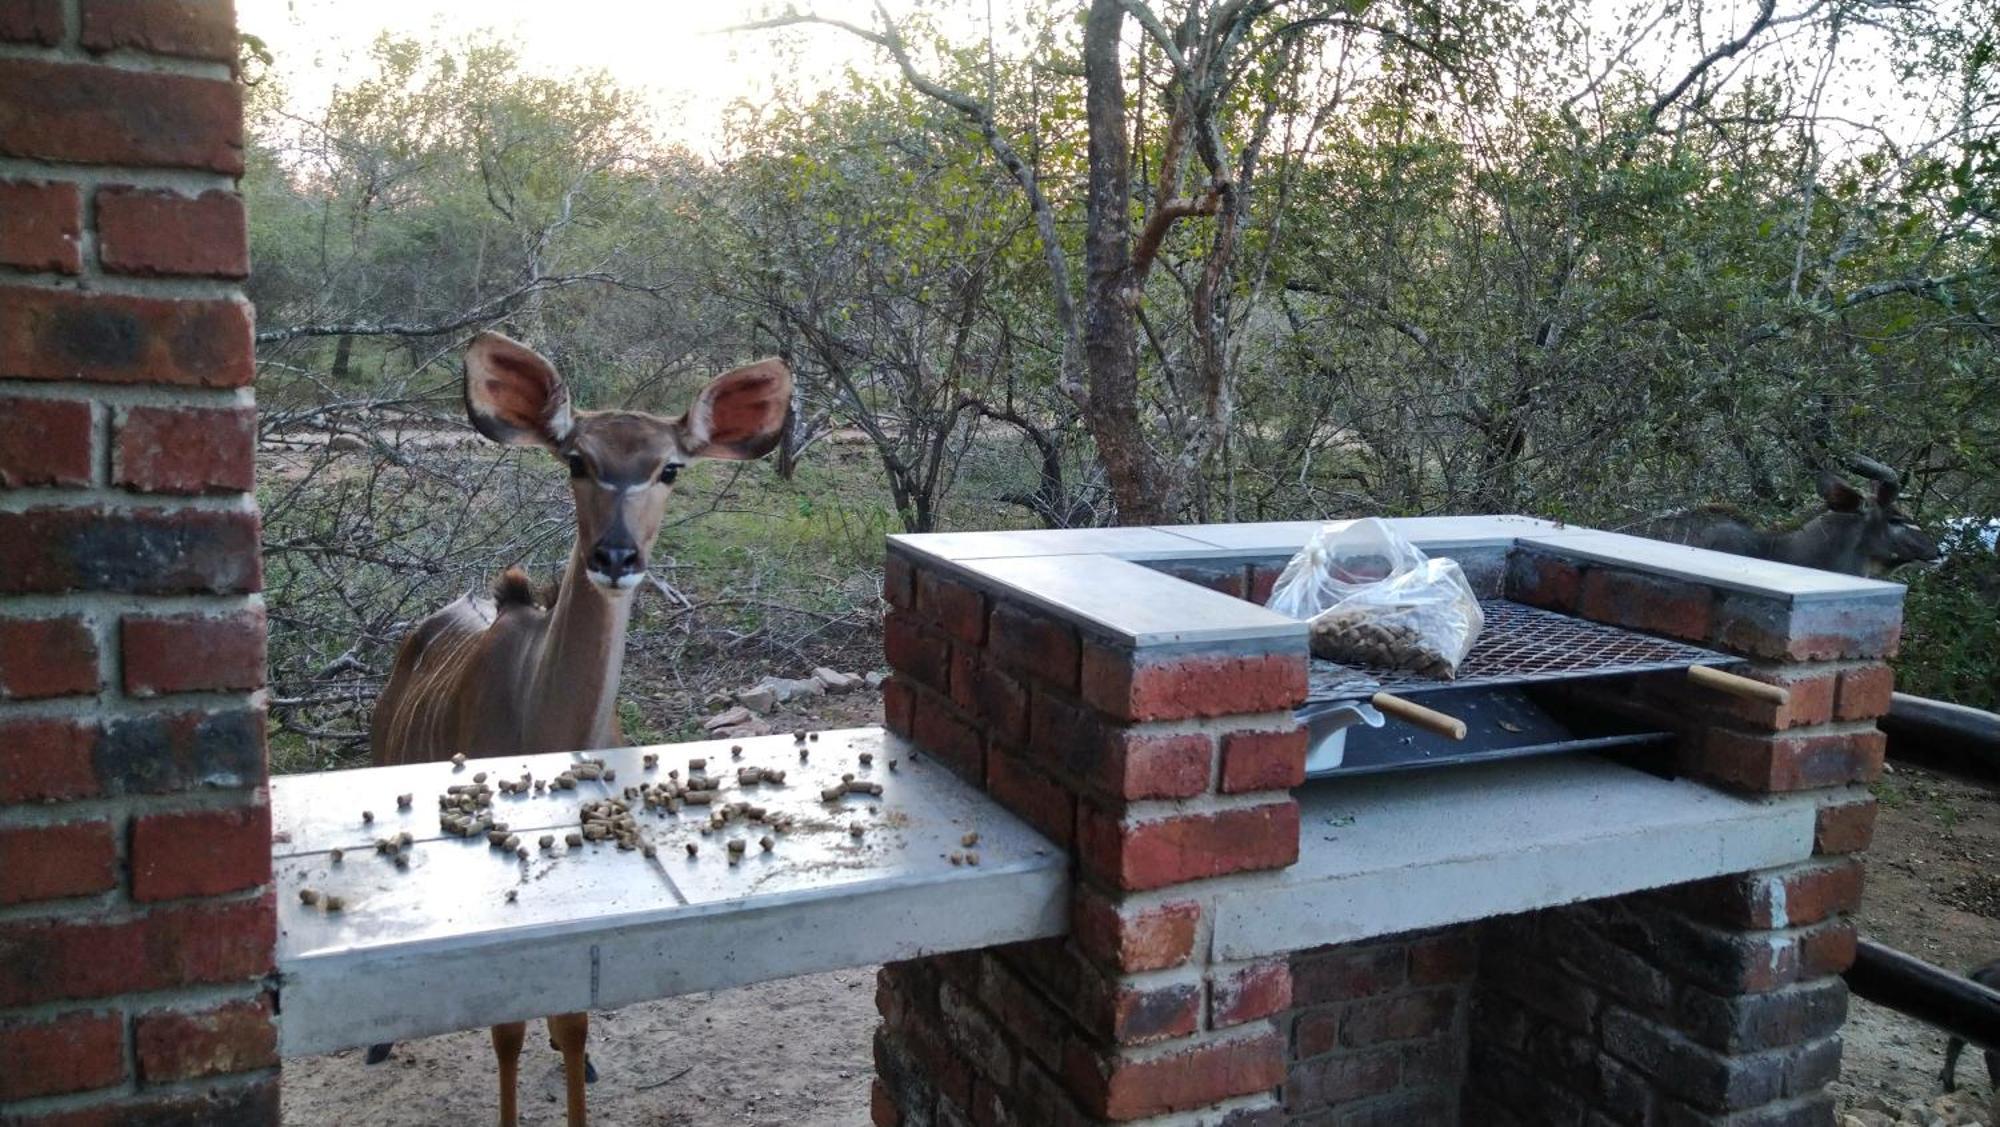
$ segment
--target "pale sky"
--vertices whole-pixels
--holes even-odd
[[[870,74],[892,69],[872,45],[829,27],[729,33],[723,30],[789,4],[778,0],[237,0],[239,26],[269,44],[295,113],[315,117],[336,84],[351,79],[368,44],[383,30],[425,39],[452,38],[488,28],[518,43],[526,68],[546,75],[599,67],[654,106],[656,135],[713,156],[725,107],[736,98],[763,99],[782,81],[807,92],[840,82],[850,65]],[[1842,132],[1864,143],[1874,136],[1864,124],[1884,126],[1905,140],[1935,127],[1920,108],[1933,92],[1898,89],[1878,35],[1864,30],[1847,38],[1839,65],[1829,74],[1823,109],[1852,123],[1828,122],[1826,136],[1838,149]],[[981,41],[991,20],[999,43],[1017,42],[1007,24],[1033,0],[888,0],[892,13],[924,12],[956,43]],[[1629,61],[1661,81],[1686,67],[1690,43],[1644,45]],[[871,23],[874,0],[791,0],[791,5],[866,26]],[[1713,45],[1748,11],[1749,0],[1711,0],[1714,11],[1707,38]],[[1627,0],[1598,0],[1583,9],[1598,35],[1609,31]],[[1749,65],[1770,65],[1796,50],[1812,57],[1812,45],[1787,43]]]
[[[268,43],[295,110],[311,117],[325,104],[329,90],[355,72],[351,63],[382,30],[429,39],[491,29],[519,43],[525,66],[539,73],[558,74],[583,68],[604,68],[623,85],[645,95],[657,110],[659,135],[703,149],[718,134],[723,109],[734,99],[767,97],[780,78],[810,90],[839,81],[850,64],[870,73],[888,69],[873,46],[837,30],[825,28],[724,33],[774,5],[737,0],[456,0],[237,0],[238,26]],[[989,5],[997,22],[1020,5],[1012,0],[925,0],[923,7],[943,27],[983,37]],[[868,26],[873,0],[813,0],[798,7]],[[910,10],[909,0],[900,0],[891,10]]]

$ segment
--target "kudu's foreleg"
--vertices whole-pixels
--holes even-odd
[[[526,1022],[514,1022],[491,1026],[491,1037],[498,1064],[499,1084],[499,1127],[518,1127],[518,1063],[525,1039]]]
[[[567,1098],[567,1127],[585,1127],[587,1122],[585,1089],[587,1060],[588,1013],[580,1012],[553,1016],[547,1018],[551,1040],[563,1055]]]

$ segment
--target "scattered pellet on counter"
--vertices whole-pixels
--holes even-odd
[[[690,858],[697,857],[699,850],[698,843],[692,841],[685,843],[685,849],[687,854]]]
[[[808,734],[805,730],[799,730],[794,733],[795,742],[799,743],[803,743],[807,742]]]
[[[468,758],[462,752],[452,755],[451,760],[455,770],[462,769]]]
[[[374,817],[372,811],[364,810],[361,816],[362,824],[372,824]]]
[[[552,849],[555,841],[554,835],[550,834],[545,834],[540,837],[538,841],[539,848],[546,851]]]
[[[345,902],[343,897],[336,895],[329,895],[325,897],[323,902],[325,910],[329,912],[337,912],[343,910],[345,906]]]
[[[741,838],[730,840],[727,844],[728,851],[732,854],[741,854],[745,852],[747,848],[746,842]]]
[[[579,832],[571,832],[565,835],[565,842],[568,847],[575,848],[582,846],[584,840],[583,835]]]
[[[659,757],[657,753],[645,753],[642,757],[642,764],[645,770],[653,770],[658,767]]]
[[[979,839],[979,835],[977,831],[969,831],[962,836],[961,843],[963,846],[970,847],[976,845]]]
[[[505,902],[510,903],[516,903],[518,899],[518,890],[514,889],[508,889],[505,895]]]
[[[819,732],[810,732],[807,738],[813,741],[818,741],[820,737]]]
[[[899,760],[895,759],[890,759],[887,764],[888,768],[891,772],[896,772],[899,767]]]
[[[690,776],[692,776],[704,773],[707,765],[706,758],[697,757],[689,759],[687,764]]]
[[[954,852],[949,855],[949,862],[954,866],[962,866],[964,862],[964,857],[962,853]]]
[[[413,794],[409,793],[405,793],[396,797],[396,802],[398,810],[408,810],[412,808],[413,804]]]
[[[850,824],[849,831],[850,836],[857,838],[861,837],[865,834],[865,829],[862,823],[857,822]]]
[[[315,905],[319,903],[322,895],[316,890],[308,887],[299,889],[298,894],[301,903],[307,905]]]
[[[977,867],[980,863],[980,855],[976,851],[966,853],[966,864]]]
[[[487,772],[478,772],[473,777],[474,784],[483,784],[487,778]]]
[[[767,834],[760,838],[759,843],[763,851],[769,852],[774,848],[775,840],[771,835]]]
[[[329,857],[331,863],[338,864],[342,862],[344,858],[344,850],[339,848],[335,848],[330,851]]]
[[[406,870],[410,867],[410,859],[408,853],[398,852],[393,856],[393,863],[396,868]]]
[[[873,761],[873,754],[869,752],[861,752],[858,756],[858,761],[860,765],[865,766],[871,765]]]

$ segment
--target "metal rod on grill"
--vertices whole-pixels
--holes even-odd
[[[1785,688],[1706,666],[1696,665],[1688,667],[1688,676],[1691,681],[1727,694],[1766,702],[1781,708],[1789,703],[1789,691]]]
[[[1462,720],[1417,704],[1405,698],[1386,692],[1375,692],[1371,698],[1371,703],[1383,712],[1430,731],[1455,740],[1464,740],[1468,729]]]

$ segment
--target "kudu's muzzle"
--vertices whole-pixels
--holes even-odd
[[[588,569],[594,580],[621,589],[636,586],[645,570],[644,562],[636,545],[628,541],[622,542],[607,538],[598,542],[592,549],[587,559]]]

